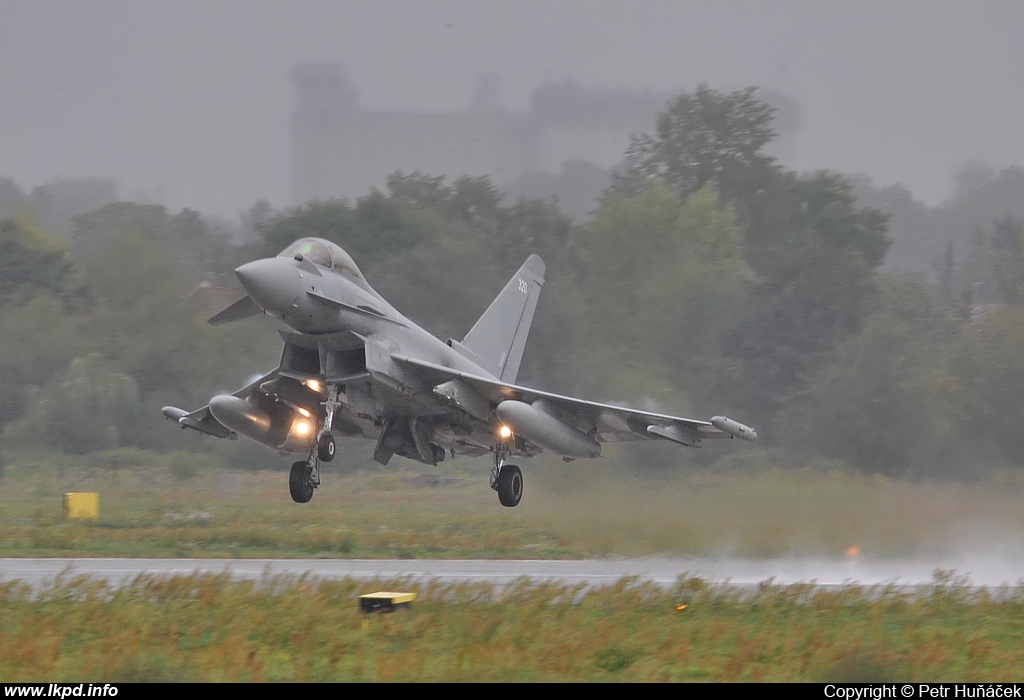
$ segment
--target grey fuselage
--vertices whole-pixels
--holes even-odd
[[[279,319],[301,335],[318,336],[350,332],[388,349],[393,354],[408,355],[443,366],[487,377],[494,375],[459,351],[458,341],[443,342],[404,316],[366,283],[362,278],[317,265],[308,260],[280,256],[247,263],[235,271],[246,291],[265,313]]]

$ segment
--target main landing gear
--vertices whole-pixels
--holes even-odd
[[[505,444],[501,443],[494,448],[494,466],[491,472],[490,485],[498,494],[499,502],[506,507],[516,507],[520,502],[523,494],[524,482],[521,469],[517,465],[505,463],[505,458],[508,454],[508,449]]]
[[[319,464],[313,465],[306,461],[297,461],[292,465],[289,477],[289,488],[292,499],[297,503],[308,503],[311,499],[315,489],[319,484]]]

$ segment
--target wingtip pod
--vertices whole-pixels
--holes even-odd
[[[172,406],[164,406],[162,409],[162,414],[168,419],[177,422],[188,414],[188,412],[180,408]]]
[[[753,442],[757,441],[757,432],[750,427],[738,422],[723,416],[716,416],[711,419],[712,426],[724,432],[732,437],[738,438]]]

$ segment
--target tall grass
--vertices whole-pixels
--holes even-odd
[[[910,482],[858,475],[838,470],[769,468],[736,472],[692,472],[675,478],[629,477],[611,465],[591,467],[575,464],[563,469],[540,472],[532,481],[532,516],[563,538],[597,554],[642,555],[665,553],[769,557],[787,554],[842,555],[850,548],[874,557],[902,556],[927,552],[962,551],[981,542],[1002,542],[1024,547],[1024,489],[1019,481],[971,485],[951,482]]]
[[[128,556],[422,558],[575,558],[614,555],[708,555],[774,556],[795,553],[841,556],[851,546],[872,557],[901,556],[930,551],[963,551],[979,543],[1024,547],[1024,513],[1021,484],[1014,481],[998,484],[910,483],[821,470],[746,470],[734,473],[695,471],[668,478],[637,478],[612,464],[535,462],[526,464],[527,494],[518,509],[501,508],[487,484],[487,464],[440,466],[426,475],[415,469],[349,472],[335,468],[324,472],[324,484],[310,504],[296,505],[288,497],[285,472],[233,472],[217,469],[183,481],[159,457],[142,455],[143,463],[116,470],[93,468],[71,460],[56,464],[13,459],[0,489],[0,556]],[[97,522],[64,522],[60,514],[63,492],[99,491],[101,515]]]
[[[122,590],[86,579],[59,581],[39,594],[14,584],[0,585],[0,677],[9,682],[60,681],[626,681],[1008,681],[1024,674],[1024,589],[999,598],[966,589],[957,580],[941,579],[929,590],[915,594],[889,589],[818,590],[809,586],[763,586],[751,593],[717,588],[696,579],[681,579],[672,591],[628,579],[601,590],[521,581],[502,590],[479,584],[453,585],[386,580],[365,583],[282,578],[252,582],[198,575],[172,578],[141,577]],[[394,587],[416,590],[420,596],[408,612],[366,616],[358,610],[356,595],[362,592]]]

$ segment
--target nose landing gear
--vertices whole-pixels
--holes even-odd
[[[316,439],[311,442],[307,460],[296,462],[292,465],[289,477],[289,489],[292,499],[297,503],[306,503],[310,501],[316,488],[320,485],[320,464],[332,461],[336,453],[336,443],[331,433],[335,413],[341,404],[339,397],[340,386],[332,383],[328,388],[328,398],[323,403],[326,413],[324,424]]]

